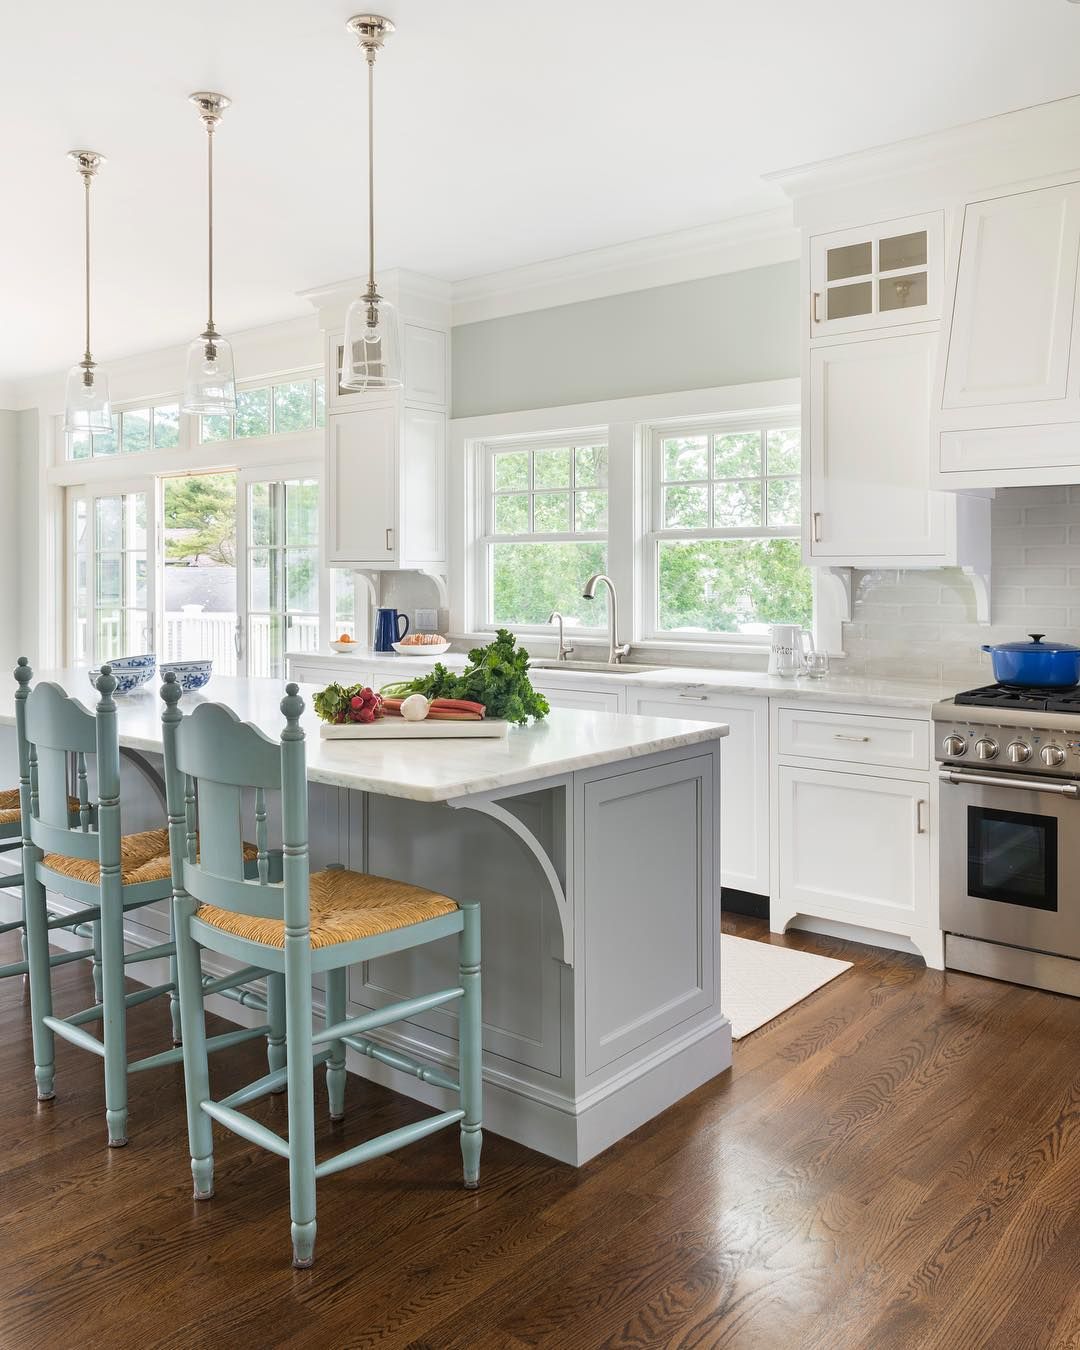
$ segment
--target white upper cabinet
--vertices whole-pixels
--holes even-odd
[[[937,212],[817,235],[810,237],[810,337],[815,338],[939,319],[941,300],[943,215]]]
[[[944,487],[973,487],[1080,482],[1080,363],[1077,359],[1077,271],[1080,248],[1080,183],[1068,182],[972,202],[966,204],[955,265],[955,296],[945,325],[934,422],[935,480]]]
[[[929,410],[934,334],[922,333],[813,347],[810,354],[809,383],[810,464],[808,552],[811,561],[859,565],[896,564],[907,559],[927,566],[954,559],[953,503],[942,493],[929,490]]]
[[[1019,404],[1066,398],[1080,235],[1080,185],[1071,184],[971,203],[965,208],[952,321],[947,338],[942,409]]]

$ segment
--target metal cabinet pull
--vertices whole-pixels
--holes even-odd
[[[834,733],[834,739],[859,743],[870,743],[871,737],[867,735],[860,735],[841,733]]]
[[[812,534],[814,543],[822,543],[821,523],[822,517],[820,512],[814,512],[812,515]]]
[[[820,292],[814,291],[812,294],[812,321],[815,325],[821,322],[818,311],[818,304],[820,297]]]
[[[703,693],[699,694],[700,693],[679,692],[678,697],[681,699],[703,701],[707,701],[708,695]]]
[[[385,532],[386,548],[387,551],[393,551],[392,536],[392,527],[387,527]]]
[[[921,835],[927,833],[927,828],[924,819],[924,809],[927,804],[926,799],[918,799],[915,804],[915,825],[916,833]]]

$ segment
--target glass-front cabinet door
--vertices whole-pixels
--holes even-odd
[[[810,244],[810,337],[816,337],[937,319],[941,312],[941,258],[943,219],[939,212],[811,237]]]

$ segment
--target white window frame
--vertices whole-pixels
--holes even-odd
[[[663,441],[671,437],[761,431],[761,466],[757,478],[762,488],[762,511],[766,510],[767,494],[766,457],[767,431],[801,427],[801,410],[797,404],[770,409],[650,423],[642,429],[645,446],[647,528],[642,538],[640,563],[641,631],[644,641],[663,645],[684,644],[688,646],[735,647],[768,647],[768,636],[763,634],[709,632],[693,633],[659,628],[658,599],[659,544],[665,541],[695,541],[717,539],[790,538],[801,547],[802,523],[790,526],[670,527],[663,526]],[[800,506],[805,500],[805,483],[802,473],[785,477],[799,477],[802,488]],[[717,480],[713,477],[710,446],[708,489]]]
[[[56,492],[56,504],[63,521],[57,540],[63,551],[57,562],[62,584],[52,592],[59,604],[48,617],[52,632],[58,637],[59,660],[67,666],[75,663],[75,615],[73,513],[75,497],[85,497],[92,514],[93,498],[143,490],[148,494],[148,602],[153,650],[162,651],[162,571],[160,564],[162,504],[165,478],[230,471],[237,474],[238,536],[245,528],[246,486],[248,482],[301,477],[315,479],[323,493],[325,424],[300,431],[200,442],[200,418],[181,412],[178,445],[172,448],[73,460],[67,459],[67,441],[59,415],[53,419],[52,462],[45,474],[46,484]],[[321,642],[328,639],[336,617],[334,599],[334,569],[325,566],[325,541],[319,538],[319,610]],[[325,377],[322,365],[310,364],[245,380],[238,388],[245,390]],[[115,403],[114,412],[179,403],[179,393],[160,392]],[[366,594],[355,575],[357,625],[365,624]],[[237,608],[246,617],[246,577],[237,576]]]
[[[535,435],[496,437],[476,442],[473,447],[474,479],[478,486],[474,499],[475,550],[470,609],[473,627],[478,634],[487,634],[508,626],[517,634],[549,636],[551,625],[508,625],[489,618],[492,581],[489,546],[498,543],[571,543],[604,542],[607,551],[609,571],[611,563],[611,446],[608,426],[590,426]],[[609,461],[608,504],[608,529],[601,531],[530,532],[511,534],[494,532],[494,460],[498,453],[562,448],[601,444],[607,446]],[[574,625],[574,634],[599,638],[606,629],[601,625]],[[535,493],[531,486],[527,490],[531,500]],[[573,486],[570,486],[571,506],[573,511]]]

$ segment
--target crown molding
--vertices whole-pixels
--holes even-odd
[[[453,285],[452,323],[458,325],[589,300],[797,259],[799,255],[799,232],[793,227],[790,206],[783,205],[683,231],[645,238],[457,281]]]
[[[887,180],[925,185],[928,192],[937,196],[946,184],[951,190],[948,196],[960,196],[1022,180],[1073,170],[1080,164],[1080,95],[1024,107],[933,133],[767,173],[762,180],[778,185],[795,203],[795,220],[805,219],[800,203],[831,194],[853,193]]]

